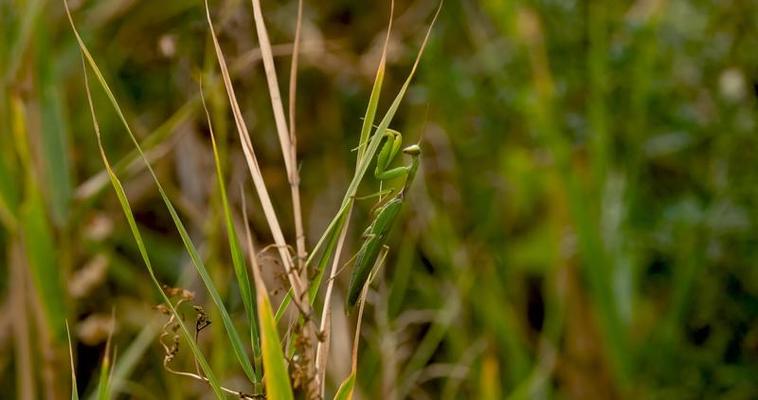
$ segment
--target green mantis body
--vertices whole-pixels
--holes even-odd
[[[419,165],[419,159],[421,151],[419,146],[414,144],[404,148],[402,152],[413,157],[410,165],[387,169],[399,151],[402,143],[402,138],[399,132],[388,129],[385,135],[385,143],[377,156],[377,164],[375,172],[375,177],[380,180],[387,180],[405,175],[406,179],[402,187],[383,204],[375,213],[375,217],[363,234],[364,240],[358,253],[356,259],[348,288],[347,301],[347,309],[352,309],[357,302],[380,253],[386,242],[393,225],[402,207],[405,191],[412,182]]]

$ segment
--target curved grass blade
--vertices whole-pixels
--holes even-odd
[[[223,399],[224,395],[220,385],[208,362],[200,350],[192,334],[182,320],[181,316],[163,290],[155,274],[140,232],[138,228],[125,193],[123,186],[116,175],[114,174],[101,143],[99,129],[95,116],[85,70],[85,83],[96,133],[98,138],[98,146],[112,185],[116,194],[140,253],[153,283],[160,294],[164,302],[170,309],[173,315],[176,316],[183,338],[187,341],[192,352],[202,369],[207,380],[218,399]]]
[[[135,137],[114,95],[75,27],[70,13],[68,13],[69,19],[82,53],[104,91],[144,162],[158,189],[160,195],[171,217],[196,270],[201,278],[210,296],[220,313],[228,337],[231,343],[235,355],[245,374],[252,382],[256,382],[255,376],[252,365],[243,348],[242,342],[224,305],[220,295],[214,285],[197,250],[170,200]]]

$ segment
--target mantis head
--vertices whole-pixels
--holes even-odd
[[[419,145],[418,144],[414,144],[406,147],[402,150],[402,152],[411,156],[417,156],[421,154],[421,149]]]

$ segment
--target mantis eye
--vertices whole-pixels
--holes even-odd
[[[406,147],[402,150],[403,152],[404,153],[412,156],[416,156],[420,154],[421,152],[421,148],[417,144],[413,144]]]

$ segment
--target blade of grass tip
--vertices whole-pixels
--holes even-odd
[[[254,19],[266,77],[282,153],[285,162],[285,166],[291,191],[294,221],[295,223],[298,264],[301,268],[305,258],[305,245],[299,187],[299,173],[297,169],[297,157],[294,133],[290,134],[288,130],[276,73],[271,46],[261,9],[260,0],[252,0]],[[302,267],[302,281],[307,282],[307,274]],[[294,73],[297,65],[293,65]],[[294,48],[298,47],[297,41]]]
[[[251,0],[254,14],[254,19],[266,77],[278,135],[287,173],[292,178],[291,174],[294,168],[292,164],[293,159],[288,156],[290,152],[290,137],[284,113],[283,108],[270,42],[263,17],[259,0]]]
[[[250,328],[251,345],[253,353],[254,360],[260,360],[260,349],[258,329],[255,313],[255,307],[253,303],[253,293],[244,259],[244,255],[239,246],[238,238],[236,233],[232,219],[223,172],[221,168],[221,162],[209,112],[205,100],[201,84],[200,90],[203,108],[205,112],[209,128],[219,191],[223,208],[228,241],[230,248],[233,266],[240,290],[240,294],[246,311]],[[260,369],[258,366],[255,371],[256,382],[260,380]]]
[[[374,135],[371,139],[363,157],[358,164],[355,175],[346,194],[345,202],[353,198],[362,179],[370,163],[380,144],[382,138],[388,127],[395,115],[416,72],[422,56],[430,37],[432,29],[442,9],[445,0],[441,0],[426,33],[418,52],[412,68],[409,74],[385,115],[377,127]]]
[[[343,198],[342,205],[317,243],[309,257],[309,263],[313,256],[326,240],[339,221],[339,217],[343,215],[352,203],[358,188],[369,165],[380,144],[382,136],[391,122],[410,84],[420,62],[421,57],[428,42],[433,27],[442,9],[444,1],[440,1],[439,5],[430,24],[423,40],[412,68],[404,83],[381,122],[378,126],[375,134],[371,138],[366,150],[358,163],[354,176]]]
[[[72,387],[71,392],[71,400],[78,400],[79,398],[77,385],[76,381],[76,377],[72,345],[70,331],[68,322],[66,319],[65,323],[68,343],[68,347],[70,360]]]
[[[221,315],[222,321],[236,357],[245,374],[252,382],[256,381],[252,366],[243,348],[241,340],[217,289],[213,283],[197,250],[163,187],[141,148],[126,119],[114,95],[76,29],[69,11],[68,17],[84,57],[96,76],[99,83],[105,92],[134,145],[144,162],[174,223],[177,230],[197,272],[204,284],[211,298]]]
[[[128,201],[123,185],[113,171],[104,150],[93,104],[84,60],[82,60],[84,72],[85,87],[100,154],[117,197],[141,256],[155,287],[158,291],[163,301],[169,308],[176,319],[183,337],[189,345],[191,351],[201,367],[207,381],[218,399],[224,399],[224,393],[207,360],[201,351],[192,334],[187,327],[179,313],[162,288],[156,276],[145,245]],[[66,1],[64,1],[69,18],[73,25]]]
[[[363,151],[376,115],[386,63],[386,55],[391,31],[394,12],[394,0],[392,0],[390,6],[390,15],[387,32],[378,69],[377,70],[360,134],[359,145],[357,149],[356,168],[362,159]],[[312,251],[306,261],[305,266],[312,265],[313,258],[319,251],[324,242],[328,243],[326,250],[322,253],[317,270],[317,275],[311,286],[311,303],[313,301],[323,278],[324,268],[330,257],[336,243],[336,239],[344,224],[342,217],[349,208],[347,204],[343,199],[343,205],[332,220]],[[291,300],[292,290],[289,290],[279,307],[276,314],[277,322],[282,317]]]
[[[378,105],[385,68],[389,39],[391,35],[392,25],[394,13],[394,0],[390,4],[390,13],[387,31],[380,61],[376,74],[365,116],[364,117],[359,140],[358,154],[356,157],[356,170],[362,159],[363,151],[363,147],[367,140],[373,123]],[[339,214],[336,218],[338,222],[336,232],[341,232],[337,235],[336,233],[330,241],[330,245],[334,240],[334,236],[340,236],[334,256],[334,259],[327,288],[322,317],[322,324],[324,323],[324,319],[330,311],[331,297],[338,264],[340,259],[341,251],[352,209],[352,202],[347,208],[347,217],[343,219]],[[326,263],[331,255],[331,248],[327,248],[322,256],[321,263],[325,265],[319,265],[318,274],[313,285],[314,296],[320,286]]]
[[[260,267],[257,261],[249,226],[247,222],[246,204],[243,196],[243,218],[248,255],[256,287],[256,292],[259,320],[261,331],[262,354],[265,373],[264,380],[267,398],[279,400],[290,400],[294,399],[289,377],[286,359],[283,352],[266,286],[261,276]]]
[[[351,400],[354,388],[355,380],[355,374],[351,373],[342,383],[339,387],[338,390],[333,399],[336,400]]]
[[[298,0],[298,10],[296,20],[295,34],[292,51],[292,58],[290,68],[289,97],[289,129],[290,135],[291,153],[296,152],[296,99],[297,75],[299,60],[300,40],[302,24],[303,4],[303,0]]]
[[[287,249],[287,245],[280,225],[257,161],[250,137],[239,107],[223,53],[213,27],[208,4],[206,0],[205,6],[207,21],[224,83],[232,110],[246,162],[263,210],[290,283],[298,297],[304,292],[298,275],[292,272],[293,263],[292,258]]]
[[[365,146],[361,145],[367,140],[362,137],[367,137],[374,119],[384,72],[385,55],[383,54],[377,73],[363,124],[356,165],[356,172],[345,195],[340,209],[332,220],[310,255],[306,265],[310,265],[311,260],[325,240],[332,241],[335,235],[334,231],[341,231],[343,227],[342,216],[351,209],[353,200],[358,187],[381,141],[383,135],[393,118],[407,90],[418,67],[422,55],[430,37],[432,29],[442,9],[445,0],[439,2],[439,4],[420,47],[410,73],[378,126],[365,151],[360,150]],[[319,282],[314,282],[314,286],[318,287]],[[283,311],[284,307],[280,307],[279,311]],[[383,52],[386,52],[386,43]]]
[[[115,312],[112,315],[110,330],[109,332],[104,355],[102,360],[100,373],[99,376],[97,388],[97,400],[108,400],[110,396],[110,388],[111,368],[111,360],[110,356],[112,343],[112,336],[115,323]]]
[[[372,126],[375,119],[377,109],[386,67],[386,62],[388,45],[391,34],[394,12],[394,0],[390,4],[390,13],[388,25],[379,65],[377,69],[368,104],[361,129],[356,159],[356,168],[362,159]]]
[[[121,354],[116,361],[115,356],[112,364],[111,393],[117,394],[124,386],[124,384],[146,352],[151,346],[154,339],[160,332],[161,326],[157,318],[146,323],[137,336]],[[96,392],[87,398],[92,400],[96,400]]]

